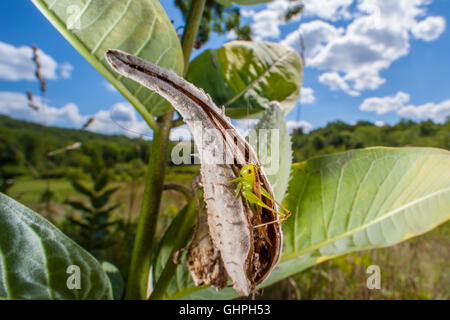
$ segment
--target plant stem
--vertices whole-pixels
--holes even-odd
[[[154,235],[156,230],[158,216],[163,188],[168,148],[168,143],[173,112],[169,112],[161,117],[161,122],[160,129],[154,133],[145,186],[137,229],[130,269],[128,278],[125,299],[145,299],[147,294],[147,285],[152,255]]]
[[[201,20],[206,0],[193,0],[191,3],[191,7],[187,19],[186,24],[183,35],[181,40],[183,53],[184,57],[184,73],[186,73],[188,66],[190,57],[194,46]]]
[[[157,224],[160,205],[164,182],[166,162],[168,155],[168,148],[173,116],[175,115],[173,107],[170,111],[161,117],[160,122],[159,130],[155,130],[153,140],[141,209],[128,279],[125,297],[127,299],[145,299],[147,295],[147,288],[154,244],[154,236]],[[186,72],[190,56],[193,49],[206,0],[194,0],[192,3],[181,42],[184,56],[184,73]]]

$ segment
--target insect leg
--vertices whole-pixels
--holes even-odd
[[[239,182],[236,189],[234,196],[236,198],[238,197],[240,192],[242,188],[242,182]]]
[[[269,210],[273,212],[278,214],[279,213],[275,210],[266,205],[265,203],[252,192],[248,191],[244,192],[243,191],[243,196],[251,203],[253,203],[259,206]]]
[[[261,189],[261,193],[263,196],[276,203],[286,214],[280,212],[278,213],[287,218],[288,217],[291,215],[291,212],[281,204],[275,200],[271,197],[267,190],[265,190],[262,186]]]

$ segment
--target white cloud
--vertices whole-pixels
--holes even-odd
[[[60,74],[62,78],[67,79],[71,77],[71,72],[72,72],[74,68],[70,63],[66,62],[65,62],[61,64],[60,65]]]
[[[189,141],[193,138],[192,137],[191,133],[187,125],[182,125],[182,126],[172,129],[170,135],[170,140],[173,141]]]
[[[327,72],[319,76],[319,82],[324,84],[328,86],[333,91],[341,90],[352,96],[359,96],[359,92],[352,90],[346,81],[336,72]]]
[[[334,21],[344,18],[348,18],[351,16],[348,9],[354,0],[301,0],[276,0],[267,4],[265,9],[259,11],[244,9],[241,10],[241,15],[246,18],[251,18],[253,21],[251,25],[254,38],[254,40],[259,41],[263,39],[271,39],[278,38],[281,33],[280,27],[288,23],[300,20],[301,15],[296,16],[286,23],[285,19],[285,15],[288,10],[302,4],[306,5],[304,11],[302,14],[308,17],[312,16]]]
[[[99,110],[96,114],[92,115],[95,120],[89,127],[88,130],[107,134],[124,134],[131,137],[138,137],[142,135],[150,138],[151,133],[145,121],[138,119],[138,116],[132,104],[120,102],[115,104],[108,110]]]
[[[227,32],[226,36],[227,40],[236,40],[238,38],[236,33],[235,30],[230,30],[232,31]]]
[[[343,19],[348,18],[351,16],[348,9],[353,2],[353,0],[336,0],[332,1],[326,0],[303,0],[305,7],[304,12],[306,16],[316,16],[328,20],[335,21],[339,19]]]
[[[431,119],[436,122],[442,123],[446,121],[446,118],[450,116],[450,99],[437,104],[433,102],[424,104],[419,106],[410,105],[402,108],[397,112],[400,116],[410,118],[422,120],[427,119]]]
[[[380,115],[383,114],[401,109],[410,99],[410,95],[406,93],[402,92],[398,92],[395,96],[389,96],[381,98],[379,97],[366,98],[360,106],[360,110],[364,111],[375,112]]]
[[[305,133],[306,131],[306,133],[312,130],[313,129],[313,125],[311,123],[304,121],[287,121],[287,127],[289,131],[299,128],[302,128]]]
[[[303,104],[311,104],[315,103],[315,98],[314,91],[312,88],[306,87],[302,87],[301,90],[300,98],[300,102]]]
[[[380,127],[385,126],[386,125],[384,121],[378,120],[379,121],[375,121],[375,126]]]
[[[444,18],[437,16],[439,17],[429,17],[418,23],[412,28],[412,32],[416,38],[422,39],[426,41],[432,41],[437,39],[444,31],[446,26],[446,22]]]
[[[311,59],[318,55],[326,46],[330,42],[344,33],[344,28],[337,28],[326,22],[319,20],[315,20],[307,23],[302,23],[297,30],[287,35],[285,39],[280,43],[290,46],[299,52],[301,51],[301,41],[300,37],[302,37],[305,50],[305,58],[308,65],[309,63],[309,59]]]
[[[281,34],[280,27],[286,23],[284,17],[287,10],[300,4],[302,1],[294,0],[295,1],[287,0],[276,0],[267,4],[266,8],[256,12],[253,10],[248,10],[244,9],[240,11],[243,17],[251,18],[253,21],[251,25],[254,40],[259,41],[263,39],[271,39],[278,38]],[[295,21],[299,19],[299,17],[295,17],[290,21]]]
[[[287,35],[281,43],[289,45],[300,52],[300,34],[303,39],[305,50],[304,54],[307,66],[325,71],[321,82],[329,86],[333,90],[342,90],[351,95],[357,96],[359,92],[366,90],[375,90],[387,81],[380,76],[381,72],[389,68],[393,62],[409,53],[411,36],[427,41],[436,40],[445,29],[445,19],[441,17],[426,17],[426,6],[431,2],[427,0],[399,0],[395,1],[375,0],[359,0],[351,15],[353,19],[345,28],[338,28],[328,22],[316,20],[301,24],[298,29]],[[342,6],[346,11],[351,6]]]
[[[52,106],[45,106],[45,115],[41,100],[37,98],[34,99],[36,104],[41,107],[39,111],[34,110],[28,106],[28,100],[25,94],[16,92],[9,92],[0,92],[0,113],[25,120],[48,124],[49,125],[60,123],[69,123],[75,126],[81,126],[83,122],[87,119],[78,113],[78,107],[72,103],[69,103],[60,108],[56,108]]]
[[[25,46],[16,47],[10,44],[0,41],[0,80],[13,81],[27,80],[31,81],[35,80],[35,65],[32,60],[33,56],[33,51],[31,47]],[[54,80],[58,78],[58,69],[62,78],[69,78],[72,70],[73,70],[73,66],[66,62],[59,65],[51,56],[39,49],[39,59],[42,67],[41,69],[41,73],[44,78],[48,80]]]
[[[399,92],[394,96],[366,98],[360,106],[360,110],[375,112],[378,114],[384,114],[390,112],[395,112],[402,117],[420,120],[430,119],[436,122],[445,122],[447,117],[450,116],[450,99],[439,103],[432,102],[417,106],[408,103],[410,99],[410,95],[403,92]]]
[[[107,110],[100,110],[94,114],[81,115],[78,106],[72,103],[69,103],[59,108],[51,106],[42,107],[42,103],[36,101],[40,99],[35,99],[37,104],[41,106],[40,111],[35,111],[28,106],[28,100],[25,94],[17,92],[10,92],[4,91],[0,93],[0,114],[8,115],[12,117],[34,122],[43,123],[50,125],[68,125],[79,129],[90,117],[94,117],[94,121],[87,130],[106,134],[124,134],[131,137],[137,137],[141,135],[151,136],[148,126],[144,121],[139,119],[137,114],[133,107],[128,103],[117,103]]]
[[[112,92],[117,92],[117,89],[108,81],[103,81],[103,85],[106,90]]]

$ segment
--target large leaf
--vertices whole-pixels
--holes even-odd
[[[290,175],[290,170],[292,163],[292,152],[290,136],[282,113],[278,103],[272,102],[265,114],[253,129],[254,137],[249,139],[249,142],[255,150],[257,150],[259,159],[272,186],[276,200],[281,201],[284,197],[287,188]]]
[[[116,266],[109,262],[105,261],[104,260],[101,264],[103,270],[107,275],[111,283],[113,294],[115,300],[119,300],[122,298],[125,286],[124,281],[119,269]]]
[[[112,299],[112,291],[109,279],[96,259],[66,236],[44,218],[5,195],[0,193],[0,299]],[[69,266],[79,266],[81,289],[69,289],[67,283],[69,278],[76,273],[68,273]]]
[[[232,41],[215,50],[207,50],[201,54],[190,63],[187,74],[186,79],[210,94],[218,106],[224,105],[228,116],[235,118],[252,117],[261,117],[271,101],[278,101],[284,114],[288,113],[294,106],[299,96],[303,73],[302,60],[296,51],[289,47],[279,44],[267,42]]]
[[[444,150],[429,148],[380,148],[350,151],[332,155],[318,157],[293,165],[288,192],[284,204],[292,211],[292,215],[284,224],[284,229],[286,249],[279,264],[262,286],[266,286],[324,261],[350,252],[390,246],[424,233],[445,222],[450,219],[450,152]],[[185,288],[175,297],[189,299],[236,298],[236,293],[230,290],[215,294],[212,288],[203,289]]]
[[[133,81],[122,77],[112,71],[104,59],[104,54],[107,49],[114,48],[122,50],[145,59],[163,67],[171,69],[180,74],[183,70],[183,56],[177,35],[170,21],[158,1],[154,0],[126,0],[122,1],[110,0],[31,0],[46,17],[73,46],[127,98],[147,120],[151,116],[148,111],[154,115],[158,115],[166,111],[170,106],[163,98]]]

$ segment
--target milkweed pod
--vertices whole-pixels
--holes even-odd
[[[234,289],[241,295],[246,296],[269,275],[279,260],[282,247],[282,231],[280,222],[271,223],[264,226],[270,242],[262,235],[260,228],[253,228],[258,223],[247,202],[241,197],[234,197],[227,177],[236,176],[245,163],[251,162],[256,165],[261,185],[273,196],[273,191],[257,159],[257,155],[212,100],[209,95],[177,75],[173,71],[161,68],[142,59],[117,50],[108,50],[105,55],[108,62],[116,72],[137,82],[167,99],[183,118],[191,131],[199,153],[203,191],[207,209],[207,221],[212,244],[220,254],[224,268],[209,280],[210,284],[221,283],[225,272],[231,279]],[[269,210],[263,209],[261,217],[263,222],[278,220],[278,216]],[[266,199],[268,205],[277,210],[276,204]],[[205,138],[205,133],[215,131],[219,133]],[[217,152],[219,146],[223,146],[222,152]],[[194,279],[199,275],[193,274]],[[202,261],[196,261],[201,265]]]

